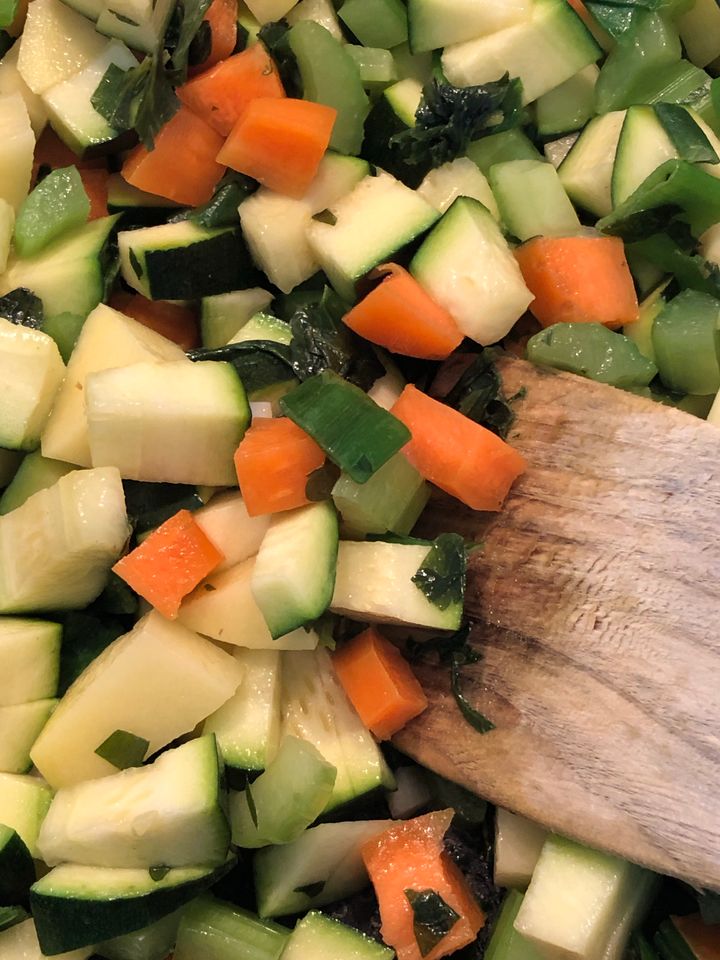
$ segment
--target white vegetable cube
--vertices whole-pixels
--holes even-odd
[[[532,9],[531,0],[434,0],[408,0],[408,11],[410,42],[414,52],[431,51],[456,43],[494,33],[529,17]]]
[[[470,198],[461,197],[457,199],[422,244],[410,264],[411,272],[433,299],[446,308],[464,334],[483,345],[495,343],[507,334],[534,298],[524,283],[518,264],[491,213],[479,202]]]
[[[27,19],[20,41],[18,68],[28,87],[36,94],[41,94],[50,87],[71,77],[102,51],[107,41],[96,32],[94,24],[59,0],[33,0],[28,9]]]
[[[348,194],[329,208],[335,223],[327,223],[313,220],[308,230],[309,243],[318,261],[339,294],[353,301],[356,281],[432,226],[438,218],[438,212],[417,193],[383,171],[376,176],[367,176]]]
[[[0,613],[16,613],[83,608],[99,594],[104,586],[111,566],[120,556],[129,533],[123,490],[119,474],[113,467],[95,470],[79,470],[67,474],[50,487],[34,494],[18,508],[0,518]]]
[[[321,268],[307,237],[313,215],[329,207],[351,191],[368,172],[368,164],[363,160],[329,153],[322,160],[316,176],[305,196],[299,199],[288,198],[263,187],[240,204],[238,211],[244,236],[254,259],[273,283],[286,293],[310,277]]]
[[[16,213],[21,204],[29,193],[35,144],[35,138],[26,106],[21,94],[17,92],[0,96],[0,199],[5,200]]]
[[[118,40],[107,41],[104,49],[73,76],[51,87],[43,93],[42,100],[48,112],[53,129],[69,147],[80,155],[88,148],[111,140],[119,134],[92,105],[91,99],[111,63],[126,71],[137,65],[137,60],[127,46]]]
[[[32,760],[48,782],[55,788],[116,773],[117,769],[94,752],[115,730],[124,730],[149,741],[147,756],[151,755],[181,735],[190,732],[234,694],[243,677],[242,666],[221,649],[178,623],[167,621],[154,611],[141,619],[131,632],[117,639],[96,658],[68,690],[32,750]]]
[[[270,515],[249,516],[240,492],[229,492],[215,495],[207,505],[194,512],[194,519],[206,535],[223,554],[224,559],[212,572],[216,574],[244,561],[256,554],[270,523]]]
[[[188,363],[182,348],[161,335],[110,307],[100,304],[87,317],[70,359],[65,380],[60,390],[41,440],[43,456],[85,466],[91,466],[84,395],[86,378],[89,373],[114,367],[145,361],[181,360]]]
[[[0,822],[16,831],[34,857],[38,858],[37,843],[38,834],[52,798],[52,793],[48,786],[39,779],[35,777],[5,773],[0,773]]]
[[[482,203],[491,213],[495,219],[500,220],[496,201],[487,179],[474,162],[466,157],[462,157],[431,170],[426,176],[416,191],[442,215],[459,196],[471,197]]]
[[[54,340],[45,333],[0,318],[0,381],[4,385],[0,397],[0,446],[12,449],[32,449],[38,447],[41,432],[49,415],[56,394],[64,376],[65,368]]]
[[[57,692],[62,628],[60,624],[47,621],[5,617],[0,618],[0,675],[3,679],[0,689],[0,707],[9,706],[54,697]]]
[[[530,881],[548,833],[543,827],[533,821],[502,808],[498,807],[496,811],[495,828],[494,880],[496,885],[521,890],[525,889]]]
[[[298,628],[278,638],[273,638],[253,595],[251,585],[256,558],[252,557],[222,572],[214,572],[183,601],[178,614],[178,620],[204,636],[243,648],[263,650],[312,650],[317,646],[318,638],[314,631]]]
[[[298,0],[246,0],[246,5],[249,10],[261,25],[269,22],[278,20],[284,17],[295,5]]]
[[[536,945],[546,960],[601,960],[606,954],[618,925],[624,916],[627,903],[645,883],[648,873],[641,868],[617,857],[587,848],[564,838],[550,836],[544,844],[529,886],[514,924],[516,931]]]
[[[24,774],[31,768],[30,751],[39,734],[49,718],[57,703],[56,699],[46,699],[10,706],[0,707],[0,771],[17,774]]]
[[[124,478],[148,481],[220,486],[231,486],[237,483],[233,457],[250,419],[250,411],[242,384],[231,364],[211,361],[188,363],[184,361],[163,363],[140,363],[90,374],[86,382],[86,406],[92,463],[97,466],[116,466]]]
[[[23,99],[27,110],[32,128],[36,138],[40,136],[47,122],[47,113],[40,97],[29,88],[20,74],[18,67],[20,43],[15,43],[0,60],[0,96],[19,93]]]

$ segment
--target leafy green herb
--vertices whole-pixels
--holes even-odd
[[[459,919],[459,914],[445,902],[438,892],[431,889],[417,891],[410,889],[405,889],[405,895],[413,911],[413,929],[416,941],[422,956],[426,956],[449,932]]]
[[[453,604],[462,603],[465,589],[466,567],[466,551],[464,539],[457,533],[443,533],[437,537],[412,580],[431,603],[443,611]]]
[[[303,87],[301,77],[296,58],[291,49],[288,38],[288,34],[291,28],[286,19],[280,19],[263,25],[258,34],[259,39],[264,45],[275,63],[286,93],[288,97],[303,98]]]
[[[718,163],[720,159],[704,132],[683,105],[678,104],[661,102],[653,105],[653,109],[661,124],[676,148],[681,159],[690,162],[704,162],[713,164]]]
[[[446,404],[458,410],[466,416],[495,433],[502,438],[506,438],[515,418],[510,402],[505,398],[501,379],[496,366],[496,352],[490,349],[485,349],[474,355],[456,355],[448,362],[465,363],[464,369],[451,388],[443,391],[440,397]],[[433,394],[437,396],[435,391],[433,383]]]
[[[291,317],[290,322],[293,338],[290,345],[292,369],[301,382],[327,370],[332,370],[350,382],[366,391],[385,373],[384,368],[368,343],[357,336],[341,321],[349,306],[327,286],[318,300],[299,305]]]
[[[125,730],[116,730],[96,748],[95,753],[120,770],[141,766],[146,755],[149,745],[149,741]]]
[[[170,867],[161,863],[160,865],[153,865],[149,867],[149,875],[154,882],[158,882],[164,879],[170,871]]]
[[[332,226],[335,226],[337,222],[337,217],[328,208],[313,215],[312,219]]]
[[[325,881],[317,881],[319,882],[310,883],[304,886],[299,887],[294,890],[295,893],[303,894],[310,898],[313,898],[321,894],[325,886]]]
[[[461,88],[434,80],[425,86],[420,104],[416,111],[416,125],[390,137],[389,144],[397,150],[407,164],[422,164],[430,157],[433,167],[437,167],[462,155],[472,141],[519,125],[523,119],[521,81],[506,74],[499,80],[480,85]]]
[[[201,349],[190,351],[187,356],[193,361],[210,360],[229,362],[234,366],[248,394],[252,394],[271,385],[294,380],[295,376],[289,346],[271,341],[256,340],[236,343],[213,349]]]
[[[720,924],[720,893],[705,890],[698,894],[698,904],[703,921],[707,924],[713,925]]]
[[[416,661],[426,658],[428,654],[436,653],[439,664],[450,666],[451,690],[462,715],[471,726],[482,734],[494,729],[494,724],[486,717],[472,706],[461,691],[462,667],[480,661],[480,653],[468,643],[471,627],[467,622],[454,634],[421,641],[407,640],[405,648],[409,660]]]
[[[164,125],[170,120],[180,106],[165,66],[165,54],[160,52],[144,60],[136,67],[126,71],[111,63],[91,98],[92,107],[118,132],[135,129],[140,139],[149,151],[153,149],[155,138]]]
[[[4,931],[15,925],[28,919],[29,915],[23,907],[19,906],[2,906],[0,909],[0,931]]]
[[[249,813],[255,828],[258,828],[258,819],[256,806],[249,782],[245,788],[245,792]]]
[[[229,170],[218,183],[211,199],[205,204],[198,207],[182,210],[170,218],[169,222],[178,222],[186,220],[192,220],[204,227],[210,228],[238,226],[238,205],[256,190],[259,185],[256,181],[240,173]]]
[[[44,320],[43,304],[40,298],[27,288],[19,287],[0,297],[0,316],[15,324],[35,329],[41,328]]]
[[[175,8],[171,22],[166,33],[165,44],[170,51],[170,71],[173,82],[176,86],[183,83],[187,76],[188,67],[190,63],[190,52],[193,41],[201,27],[205,14],[210,6],[211,0],[179,0]]]

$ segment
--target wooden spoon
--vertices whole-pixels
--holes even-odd
[[[525,387],[509,439],[530,463],[500,514],[475,514],[444,498],[429,513],[427,533],[454,529],[485,544],[471,556],[465,608],[474,625],[470,639],[483,653],[479,663],[463,669],[463,694],[497,726],[491,733],[479,735],[462,717],[449,690],[448,671],[429,664],[417,667],[431,706],[394,738],[397,746],[427,767],[557,832],[707,888],[720,889],[720,429],[681,412],[604,385],[508,359],[499,363],[508,396]]]

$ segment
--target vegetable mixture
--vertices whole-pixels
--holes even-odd
[[[477,960],[719,960],[720,899],[556,835],[421,768],[395,750],[390,739],[428,705],[412,666],[418,658],[438,657],[466,722],[490,737],[495,725],[462,695],[462,668],[481,655],[468,644],[462,602],[472,545],[452,531],[424,540],[421,516],[431,496],[448,495],[473,510],[498,512],[527,463],[507,441],[517,397],[505,397],[494,360],[503,351],[613,385],[720,423],[717,335],[720,306],[720,68],[720,9],[715,0],[30,0],[0,0],[0,793],[0,958],[87,960],[433,960],[451,954]]]

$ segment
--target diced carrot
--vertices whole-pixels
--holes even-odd
[[[380,740],[388,739],[427,707],[427,699],[410,666],[397,648],[373,627],[369,627],[337,650],[333,656],[333,665],[344,690],[365,725]]]
[[[203,120],[186,107],[182,106],[156,136],[154,149],[150,152],[141,143],[133,149],[123,164],[122,175],[127,182],[141,190],[187,205],[194,206],[207,202],[211,197],[217,183],[223,175],[225,169],[215,160],[222,145],[222,137]]]
[[[211,35],[211,45],[209,55],[201,64],[190,68],[191,74],[206,70],[231,55],[235,47],[237,39],[237,26],[238,4],[237,0],[213,0],[204,16],[203,20],[209,24]]]
[[[525,470],[526,462],[520,454],[498,436],[454,409],[426,395],[412,385],[407,385],[391,410],[392,414],[403,422],[411,430],[412,438],[403,448],[402,452],[423,477],[476,510],[499,511],[515,479]]]
[[[176,616],[182,600],[225,558],[205,534],[188,510],[181,510],[156,529],[136,548],[117,562],[112,568],[115,573],[165,617],[172,618]]]
[[[359,335],[372,342],[399,354],[426,359],[444,359],[459,345],[463,337],[451,315],[431,298],[415,279],[401,266],[390,263],[378,268],[378,272],[386,274],[383,280],[344,316],[344,322]]]
[[[283,98],[285,94],[277,69],[262,43],[256,43],[241,53],[232,56],[193,78],[177,89],[177,93],[181,101],[223,136],[227,136],[250,101],[257,98]]]
[[[309,475],[324,464],[325,454],[316,442],[289,418],[256,418],[245,434],[235,454],[234,460],[239,484],[248,514],[254,516],[294,509],[307,504],[306,486]]]
[[[151,301],[139,294],[118,291],[111,297],[109,305],[153,330],[187,350],[195,348],[199,345],[199,334],[197,322],[194,312],[189,308],[165,301]]]
[[[593,322],[616,328],[637,320],[639,314],[637,297],[621,239],[616,237],[590,236],[569,237],[540,237],[532,239],[514,251],[526,284],[535,298],[528,308],[544,328],[559,322]]]
[[[398,960],[436,960],[473,942],[485,922],[485,915],[475,900],[462,873],[444,850],[443,839],[453,817],[453,810],[434,812],[396,824],[377,837],[365,842],[361,852],[379,903],[381,919],[381,934],[385,942],[395,949]],[[414,928],[414,914],[406,893],[410,891],[435,891],[458,915],[458,919],[436,945],[423,955],[418,945]]]
[[[257,98],[250,102],[239,118],[218,156],[218,161],[261,182],[272,190],[291,197],[301,198],[310,186],[329,143],[337,112],[334,108],[309,101],[289,98]]]
[[[107,206],[109,173],[107,169],[79,169],[83,185],[90,201],[90,208],[89,221],[109,215]]]

